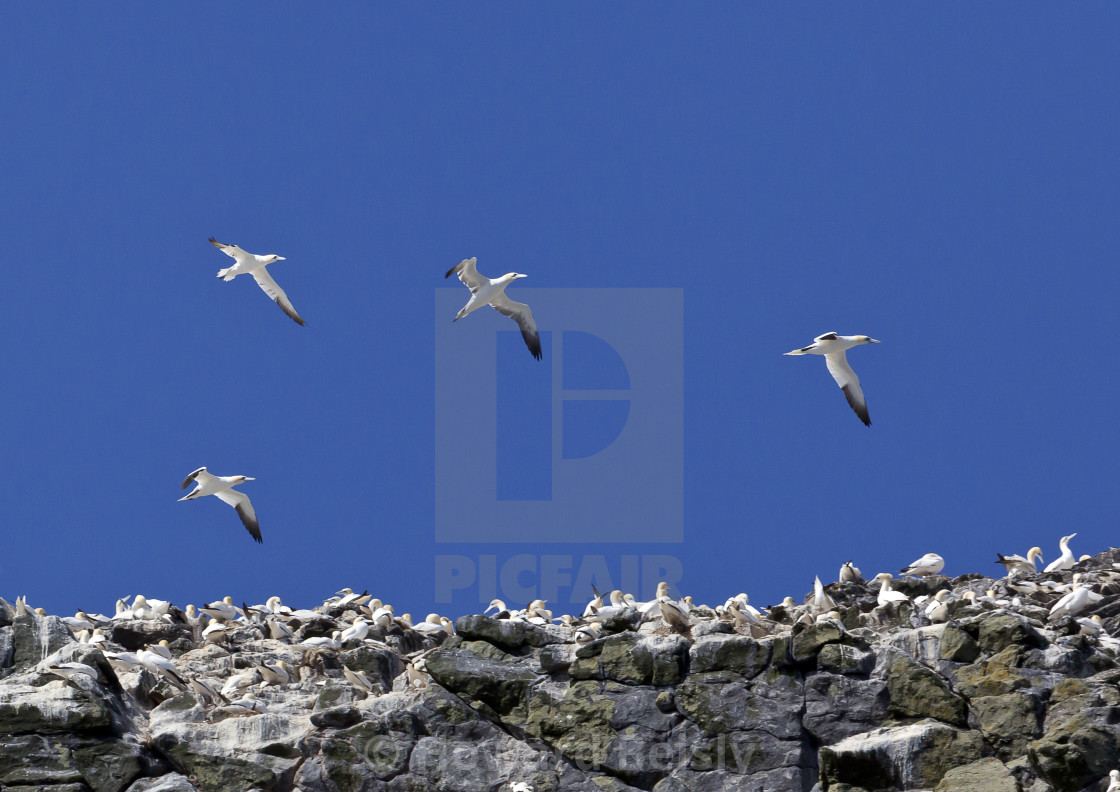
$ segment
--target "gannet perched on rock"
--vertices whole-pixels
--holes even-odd
[[[819,613],[830,611],[836,608],[835,602],[832,599],[825,591],[819,576],[815,576],[814,592],[811,604],[816,612]]]
[[[880,591],[877,597],[877,602],[879,606],[884,606],[892,602],[905,602],[910,600],[904,593],[892,590],[889,582],[893,579],[891,574],[883,572],[878,575],[872,580],[881,581],[881,586]]]
[[[901,574],[916,576],[927,576],[939,573],[944,567],[944,559],[939,555],[935,553],[928,553],[901,570]]]
[[[235,486],[256,479],[242,475],[225,477],[209,474],[205,465],[189,474],[180,486],[184,489],[193,482],[197,483],[196,489],[178,501],[191,500],[210,495],[214,495],[224,502],[234,507],[247,530],[258,543],[264,543],[254,508],[246,494],[231,489]]]
[[[866,426],[871,426],[868,409],[859,379],[846,360],[846,350],[858,345],[880,342],[865,335],[855,336],[841,336],[834,332],[829,332],[815,338],[812,344],[803,348],[784,353],[786,355],[796,355],[815,354],[824,356],[828,370],[844,393],[849,405]]]
[[[1070,535],[1062,537],[1059,543],[1061,551],[1060,557],[1045,567],[1044,572],[1060,571],[1072,568],[1077,562],[1077,561],[1068,545],[1072,538],[1076,537],[1076,532]]]
[[[492,280],[478,273],[476,266],[477,258],[473,257],[462,261],[447,272],[445,278],[455,274],[470,290],[473,295],[452,321],[456,321],[483,306],[489,305],[500,313],[513,319],[520,327],[524,341],[533,357],[539,360],[543,357],[538,332],[534,317],[528,305],[511,300],[505,293],[506,287],[515,280],[526,278],[526,275],[512,272]]]
[[[234,259],[236,263],[231,267],[219,270],[216,276],[228,282],[241,274],[251,274],[261,288],[287,315],[301,326],[306,324],[296,311],[286,294],[277,284],[267,271],[266,266],[286,258],[275,255],[260,255],[250,254],[234,244],[223,244],[210,237],[210,243]]]
[[[838,578],[840,582],[848,582],[861,580],[862,578],[860,570],[854,566],[852,561],[848,561],[843,564],[840,570]]]
[[[1110,771],[1109,776],[1110,782],[1106,792],[1120,792],[1120,770],[1115,769]]]
[[[1062,597],[1051,609],[1050,618],[1058,618],[1069,615],[1075,615],[1093,603],[1100,601],[1103,596],[1081,586],[1080,575],[1074,575],[1073,589]]]
[[[1003,564],[1008,574],[1016,572],[1021,572],[1033,574],[1037,571],[1035,560],[1043,561],[1041,548],[1036,546],[1031,548],[1028,552],[1025,558],[1017,554],[1005,556],[997,552],[997,563]]]

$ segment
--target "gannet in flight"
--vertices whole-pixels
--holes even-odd
[[[287,315],[302,327],[305,323],[293,306],[286,294],[278,285],[267,271],[266,265],[287,259],[276,255],[260,255],[250,254],[234,244],[223,244],[210,237],[210,243],[234,259],[236,263],[231,267],[219,270],[216,276],[230,282],[239,274],[251,274],[261,288]]]
[[[181,489],[186,489],[191,482],[195,482],[198,487],[179,501],[190,500],[209,495],[214,495],[226,503],[234,507],[247,530],[258,543],[263,543],[262,537],[255,511],[247,495],[231,488],[235,486],[256,479],[242,475],[225,477],[215,476],[208,473],[205,465],[189,474],[181,485]]]
[[[880,342],[865,335],[855,336],[841,336],[832,331],[815,338],[812,345],[783,354],[794,355],[815,354],[824,356],[828,370],[844,393],[849,405],[866,426],[870,426],[869,412],[859,379],[846,360],[846,350],[857,345]]]
[[[476,267],[477,258],[473,257],[462,261],[447,272],[445,278],[455,274],[470,289],[472,296],[455,317],[455,321],[488,304],[498,312],[513,319],[519,326],[526,344],[533,357],[540,361],[542,354],[538,330],[532,313],[528,305],[511,300],[505,293],[506,287],[515,280],[528,276],[512,272],[492,280],[478,273]]]
[[[1036,546],[1031,548],[1028,552],[1025,558],[1016,554],[1005,556],[997,552],[997,563],[1004,565],[1008,575],[1016,571],[1034,574],[1037,570],[1035,564],[1035,559],[1043,561],[1041,548]]]
[[[939,573],[944,567],[944,559],[939,555],[935,553],[928,553],[901,570],[901,573],[906,575],[921,576],[933,575]]]

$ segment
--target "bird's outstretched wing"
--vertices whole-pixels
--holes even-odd
[[[542,350],[538,330],[532,313],[528,305],[514,301],[502,293],[490,301],[490,306],[500,313],[515,320],[519,326],[524,340],[532,356],[538,360],[542,359]]]
[[[257,283],[268,296],[275,301],[282,310],[299,325],[304,326],[305,322],[294,308],[291,302],[284,291],[268,273],[264,267],[251,272]]]
[[[215,238],[210,237],[209,242],[227,255],[239,261],[243,259],[249,259],[253,256],[234,244],[226,244],[218,242]]]
[[[478,291],[479,288],[489,282],[489,280],[477,272],[476,265],[477,259],[474,257],[465,259],[453,267],[445,274],[445,278],[449,277],[453,274],[457,274],[459,279],[469,288],[472,294]]]
[[[204,466],[190,473],[184,480],[181,485],[181,489],[186,489],[191,483],[195,481],[199,474],[206,471],[206,467]]]
[[[845,350],[825,355],[826,364],[829,371],[843,392],[851,408],[866,426],[871,425],[866,401],[857,375],[847,362]]]
[[[258,543],[264,543],[255,511],[248,496],[243,493],[233,490],[226,490],[214,494],[222,501],[234,507],[247,530]]]

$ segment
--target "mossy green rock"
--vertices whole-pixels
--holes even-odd
[[[887,669],[887,682],[891,711],[904,717],[915,718],[931,718],[956,725],[964,725],[967,717],[967,708],[964,700],[952,692],[938,675],[907,657],[900,655],[891,661]]]

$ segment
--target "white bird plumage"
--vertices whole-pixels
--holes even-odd
[[[1078,562],[1069,548],[1069,543],[1077,534],[1076,532],[1070,535],[1062,537],[1059,542],[1061,553],[1059,558],[1052,562],[1044,568],[1044,572],[1062,571],[1073,567]]]
[[[813,344],[783,354],[788,355],[797,355],[814,354],[824,356],[827,368],[842,391],[852,409],[866,426],[871,426],[866,400],[858,377],[848,363],[846,357],[846,350],[858,345],[880,342],[865,335],[849,336],[841,336],[834,332],[829,332],[814,338]]]
[[[229,505],[234,507],[245,527],[257,543],[264,543],[254,508],[248,496],[231,488],[247,481],[254,481],[254,478],[241,475],[235,476],[214,476],[203,466],[189,474],[181,485],[181,489],[186,489],[192,482],[196,483],[196,489],[179,500],[192,500],[212,494]]]
[[[224,244],[211,237],[209,242],[227,255],[235,259],[236,263],[232,266],[218,271],[217,276],[224,281],[231,281],[239,274],[251,274],[262,290],[292,319],[302,327],[306,323],[295,309],[284,291],[275,281],[267,271],[267,265],[287,259],[277,255],[258,255],[249,253],[234,244]]]
[[[542,352],[539,335],[533,314],[528,305],[514,301],[505,294],[506,287],[514,281],[528,276],[512,272],[495,279],[491,279],[478,273],[476,266],[477,259],[473,257],[462,261],[446,272],[445,279],[455,273],[462,283],[470,289],[472,296],[452,321],[460,319],[481,307],[489,305],[500,313],[514,320],[519,325],[524,340],[532,356],[538,360],[542,359]]]
[[[905,575],[922,576],[927,576],[939,573],[944,567],[944,559],[939,555],[935,553],[928,553],[901,570],[901,573]]]
[[[1041,548],[1036,546],[1030,549],[1025,557],[1016,554],[1005,556],[997,552],[997,562],[1003,565],[1008,575],[1017,572],[1033,574],[1037,571],[1036,560],[1043,561]]]

